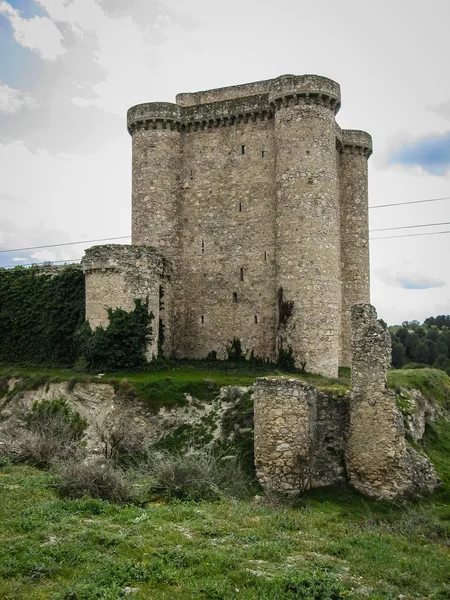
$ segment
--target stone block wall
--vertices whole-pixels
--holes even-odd
[[[344,450],[344,443],[348,427],[348,398],[334,398],[299,380],[280,377],[257,378],[254,390],[255,454],[255,463],[258,479],[264,488],[284,492],[297,492],[303,487],[317,487],[345,481]]]

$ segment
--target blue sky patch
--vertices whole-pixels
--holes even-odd
[[[427,172],[433,175],[444,176],[450,168],[450,131],[443,134],[425,137],[405,145],[393,153],[389,159],[389,164],[399,164],[408,167],[415,167],[420,166]]]
[[[20,12],[22,18],[30,19],[36,16],[47,16],[47,13],[39,3],[32,0],[9,0],[7,3]]]
[[[4,16],[0,14],[0,56],[2,59],[0,62],[0,81],[15,89],[30,90],[39,77],[41,70],[40,65],[41,61],[38,55],[30,50],[25,48],[15,41],[12,27],[8,19]]]

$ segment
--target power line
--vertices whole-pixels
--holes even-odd
[[[370,232],[377,232],[394,230],[405,229],[424,227],[429,227],[445,225],[450,225],[450,222],[440,222],[442,223],[424,224],[420,224],[405,226],[394,227],[375,229],[370,230]]]
[[[421,236],[434,235],[449,234],[450,230],[447,231],[435,232],[420,233],[410,234],[404,234],[393,236],[389,236],[370,238],[371,241],[376,240],[387,239],[391,239],[409,237],[414,237]]]
[[[72,242],[67,242],[56,244],[42,245],[30,247],[7,249],[1,249],[0,253],[13,252],[17,252],[38,249],[42,249],[74,245],[85,243],[93,243],[103,241],[110,241],[122,239],[129,239],[132,237],[128,235],[129,236],[121,236],[88,240],[83,240]],[[435,198],[398,203],[370,206],[369,209],[383,208],[407,205],[411,204],[432,202],[444,200],[450,200],[450,195],[449,197]],[[435,224],[416,225],[381,229],[370,230],[371,232],[386,231],[390,229],[402,229],[420,227],[425,227],[437,225],[446,225],[450,223],[439,223]]]
[[[443,197],[441,198],[435,198],[420,200],[411,201],[405,202],[380,205],[369,206],[369,210],[371,209],[382,208],[398,206],[402,206],[412,204],[423,203],[441,201],[450,199],[450,197]]]
[[[92,243],[100,241],[108,241],[120,239],[128,239],[132,236],[120,236],[118,237],[104,238],[100,239],[90,240],[85,240],[73,242],[69,242],[57,244],[44,245],[31,247],[18,248],[12,249],[0,250],[1,253],[12,252],[16,252],[30,250],[64,246],[75,245],[83,243]]]
[[[28,263],[24,264],[20,263],[13,264],[0,266],[0,270],[2,268],[12,268],[18,266],[28,267],[29,266],[46,266],[48,265],[65,263],[81,261],[83,259],[79,258],[75,258],[77,259],[70,259],[51,261],[44,261],[32,263]]]
[[[433,235],[450,234],[450,230],[445,231],[409,234],[403,234],[392,236],[386,236],[380,237],[370,238],[369,237],[370,241],[392,239],[422,236]],[[33,266],[38,265],[44,266],[53,264],[57,264],[73,262],[82,261],[81,257],[76,259],[71,259],[52,261],[47,261],[32,263],[23,264],[19,263],[0,266],[0,268],[12,268],[18,266]],[[413,227],[419,227],[418,225]]]

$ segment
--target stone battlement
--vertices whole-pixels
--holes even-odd
[[[292,75],[285,75],[275,79],[190,94],[178,94],[175,103],[157,102],[140,104],[129,109],[127,116],[127,124],[130,134],[140,128],[169,128],[184,131],[190,131],[194,128],[203,128],[231,125],[243,121],[270,118],[281,106],[305,104],[320,104],[328,107],[336,114],[340,107],[340,88],[338,84],[329,79],[313,75],[296,76]]]

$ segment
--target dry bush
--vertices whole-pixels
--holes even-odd
[[[68,406],[64,398],[54,400],[44,400],[34,403],[30,411],[25,413],[21,427],[17,427],[14,432],[9,432],[11,442],[9,450],[11,457],[15,460],[28,462],[42,468],[48,468],[54,461],[66,461],[72,459],[81,449],[80,443],[83,437],[87,424],[86,420]]]
[[[248,482],[237,457],[218,454],[208,447],[199,449],[191,447],[184,453],[180,452],[173,453],[166,451],[149,453],[147,459],[146,470],[153,480],[153,490],[170,498],[193,499],[216,499],[223,495],[238,496],[245,494]]]
[[[146,451],[142,432],[137,431],[129,424],[133,422],[133,411],[130,409],[111,422],[105,423],[94,422],[94,427],[99,438],[102,444],[102,448],[105,459],[121,465],[133,466],[137,462],[141,461],[143,455],[145,455]]]
[[[55,471],[57,489],[62,496],[70,498],[79,498],[88,495],[93,498],[107,500],[114,503],[125,503],[133,500],[133,485],[130,478],[110,461],[96,459],[82,462],[63,463],[56,466]]]

